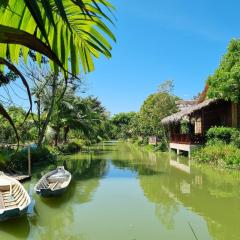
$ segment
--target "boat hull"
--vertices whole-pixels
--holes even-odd
[[[62,195],[67,189],[67,187],[65,188],[63,188],[52,191],[51,189],[42,189],[39,191],[38,189],[36,192],[38,195],[44,198],[57,197]]]
[[[23,208],[25,209],[19,210],[19,208],[11,209],[4,211],[4,213],[0,214],[0,221],[5,221],[13,218],[17,218],[27,214],[28,205],[27,207]]]
[[[70,173],[63,168],[65,167],[58,167],[57,169],[50,172],[44,175],[37,183],[34,188],[36,193],[40,196],[45,198],[56,197],[60,196],[61,195],[66,191],[69,186],[72,177]]]

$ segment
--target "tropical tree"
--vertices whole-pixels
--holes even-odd
[[[111,18],[106,15],[106,8],[111,12],[114,8],[107,0],[65,0],[61,1],[53,0],[1,0],[0,6],[0,82],[6,82],[7,80],[4,72],[2,66],[6,66],[20,77],[24,85],[27,89],[30,101],[30,111],[32,105],[28,83],[19,70],[13,64],[18,62],[20,56],[24,57],[25,63],[29,60],[28,56],[33,52],[37,62],[42,64],[42,56],[46,56],[50,61],[51,66],[57,75],[59,68],[64,73],[66,86],[69,72],[76,77],[80,70],[86,73],[94,70],[93,57],[98,57],[102,54],[109,58],[111,57],[111,46],[105,36],[115,41],[115,38],[107,24],[112,22]],[[17,138],[19,139],[14,123],[2,104],[0,104],[0,114],[10,122],[16,133]]]
[[[34,86],[32,89],[32,93],[34,97],[37,108],[37,118],[32,115],[35,122],[36,128],[37,126],[38,132],[37,144],[39,147],[42,145],[47,128],[51,120],[52,115],[54,111],[55,107],[57,103],[57,99],[59,96],[59,88],[62,89],[61,84],[62,86],[63,80],[64,79],[58,78],[60,77],[55,74],[50,72],[50,73],[43,78],[36,81]]]
[[[78,121],[81,125],[80,128],[74,122],[73,126],[76,126],[75,130],[80,130],[83,134],[90,142],[95,143],[101,141],[105,136],[105,131],[107,127],[106,121],[107,123],[108,119],[108,114],[106,111],[105,107],[103,107],[101,102],[95,97],[91,96],[84,98],[77,98],[76,101],[75,106],[77,106],[73,109],[77,110]]]
[[[114,138],[119,139],[126,139],[130,138],[133,130],[132,129],[133,127],[131,123],[133,120],[134,117],[135,119],[136,113],[134,112],[128,112],[126,113],[122,112],[124,113],[119,113],[113,116],[111,120],[111,121],[113,125],[112,133]]]
[[[7,109],[9,114],[14,122],[16,126],[19,130],[19,134],[21,137],[21,141],[22,143],[35,141],[34,140],[36,139],[37,133],[33,120],[29,117],[26,121],[25,119],[26,115],[26,111],[19,107],[10,107]],[[7,121],[2,118],[4,117],[0,117],[1,124],[0,133],[0,142],[3,143],[9,144],[17,142],[16,141],[14,131]]]
[[[164,139],[165,135],[163,126],[161,124],[161,120],[165,117],[174,113],[178,110],[176,102],[179,98],[172,94],[173,86],[172,81],[167,81],[159,86],[158,92],[150,95],[144,102],[140,110],[139,115],[139,127],[141,134],[141,138],[142,136],[146,144],[149,136],[156,136],[160,139]]]
[[[240,102],[240,39],[233,39],[229,44],[227,53],[223,57],[218,68],[215,70],[214,74],[209,77],[207,81],[208,87],[208,93],[207,93],[210,98],[217,98],[221,99],[230,100],[237,103]]]
[[[77,137],[88,139],[92,142],[97,142],[99,138],[103,137],[105,133],[104,127],[106,127],[105,122],[107,119],[107,117],[105,109],[97,98],[93,97],[82,98],[75,95],[73,89],[68,89],[60,102],[56,102],[51,119],[50,125],[54,132],[54,143],[57,147],[60,137],[62,130],[63,141],[65,144],[68,140],[68,135],[71,130],[72,132],[72,136]],[[47,101],[45,105],[48,105]]]

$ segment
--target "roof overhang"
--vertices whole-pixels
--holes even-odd
[[[181,120],[189,118],[190,116],[198,111],[207,107],[212,104],[218,102],[216,101],[220,101],[216,99],[209,99],[197,104],[193,105],[189,107],[185,108],[182,110],[178,112],[163,119],[162,119],[161,123],[164,125],[168,125],[176,123],[181,121]]]

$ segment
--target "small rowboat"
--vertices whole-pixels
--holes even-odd
[[[58,196],[65,192],[67,188],[70,183],[71,179],[71,174],[66,170],[65,170],[63,166],[62,166],[44,175],[37,183],[35,187],[35,189],[36,193],[43,197],[53,197]]]
[[[20,183],[20,182],[16,180],[13,178],[6,176],[4,173],[0,172],[0,221],[6,220],[12,218],[18,217],[26,214],[29,206],[31,202],[31,200],[27,192],[24,188]]]

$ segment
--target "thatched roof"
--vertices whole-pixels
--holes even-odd
[[[198,111],[210,105],[219,100],[213,99],[209,99],[197,104],[193,105],[182,110],[174,114],[163,119],[162,119],[161,123],[165,125],[178,122],[187,117],[193,114],[193,113]]]
[[[178,100],[174,103],[176,103],[180,111],[181,111],[189,107],[197,104],[199,102],[196,100]]]

